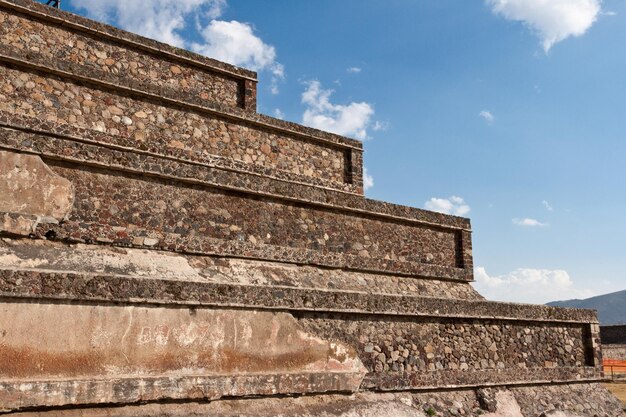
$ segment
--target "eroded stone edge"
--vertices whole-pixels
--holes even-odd
[[[39,156],[0,150],[0,191],[2,195],[0,202],[0,210],[3,214],[0,230],[20,235],[26,235],[34,233],[37,225],[41,223],[50,223],[55,224],[68,218],[74,204],[75,197],[74,188],[71,182],[55,173]]]

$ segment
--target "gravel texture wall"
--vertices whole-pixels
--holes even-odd
[[[227,254],[296,263],[304,263],[376,272],[383,272],[466,280],[466,269],[462,262],[463,248],[458,231],[427,225],[413,224],[367,215],[357,215],[336,210],[308,206],[290,202],[251,196],[195,185],[129,175],[119,175],[99,169],[87,169],[48,161],[54,172],[72,182],[78,201],[66,222],[53,228],[58,238],[87,242],[97,242],[160,248],[198,254]]]
[[[173,155],[196,162],[209,163],[209,155],[237,161],[241,167],[251,166],[250,172],[262,172],[275,170],[291,174],[295,180],[307,181],[307,179],[337,188],[343,188],[343,184],[350,181],[346,176],[349,169],[345,150],[314,141],[299,139],[271,130],[260,130],[243,121],[239,122],[161,104],[157,102],[142,100],[68,82],[59,78],[0,66],[0,111],[14,115],[31,117],[51,123],[67,125],[107,134],[111,144],[164,155]]]

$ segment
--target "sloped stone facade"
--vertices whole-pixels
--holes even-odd
[[[470,220],[366,199],[362,194],[362,145],[357,141],[256,114],[256,74],[25,0],[0,0],[0,392],[0,411],[26,416],[172,416],[211,415],[376,416],[475,415],[492,416],[587,415],[620,416],[623,406],[598,385],[602,377],[599,329],[594,311],[488,302],[469,286],[473,276]]]

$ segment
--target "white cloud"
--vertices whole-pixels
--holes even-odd
[[[274,47],[265,43],[258,37],[254,33],[253,27],[249,24],[236,21],[227,21],[213,20],[201,30],[201,35],[204,41],[203,43],[191,42],[191,47],[194,51],[231,64],[257,71],[266,69],[270,70],[275,77],[280,78],[284,77],[284,67],[276,61],[276,52]]]
[[[350,67],[345,70],[349,73],[359,73],[363,70],[359,67]]]
[[[105,1],[83,0],[72,0],[72,4],[79,9],[85,10],[90,18],[117,24],[123,29],[179,47],[186,47],[186,42],[180,34],[196,16],[212,19],[219,17],[226,4],[226,0],[153,0],[149,1],[139,0],[109,0]]]
[[[252,26],[247,23],[218,20],[227,4],[225,0],[153,0],[149,1],[139,0],[109,0],[105,1],[83,0],[73,0],[73,4],[79,9],[85,10],[90,17],[117,25],[126,30],[175,46],[188,49],[215,59],[256,71],[268,70],[272,75],[271,91],[278,94],[278,83],[284,76],[284,67],[276,61],[276,52],[274,47],[265,43],[255,34]],[[202,42],[193,42],[188,39],[192,30],[198,30]]]
[[[285,118],[285,114],[278,108],[277,107],[274,111],[274,116],[279,119],[281,119],[281,120]]]
[[[553,207],[551,205],[547,200],[543,200],[542,203],[543,206],[549,211],[553,211]]]
[[[335,104],[331,103],[330,98],[334,90],[327,90],[323,89],[319,81],[314,80],[306,83],[307,87],[302,96],[302,103],[307,106],[303,115],[302,123],[311,127],[327,131],[341,135],[352,136],[362,140],[367,139],[367,130],[370,124],[370,120],[374,113],[374,109],[369,103],[363,102],[352,102],[346,105]]]
[[[271,93],[275,95],[279,93],[279,89],[278,85],[280,81],[284,79],[284,66],[279,63],[274,63],[271,67],[272,76],[271,85],[271,90],[270,88]]]
[[[481,112],[480,110],[479,116],[485,120],[488,124],[492,124],[495,120],[495,118],[491,112],[487,110],[482,110]]]
[[[364,190],[368,190],[374,186],[374,181],[373,177],[369,174],[366,167],[364,167],[363,174],[363,182]]]
[[[547,226],[547,223],[543,223],[535,219],[530,218],[526,218],[518,219],[520,218],[516,218],[512,219],[513,224],[520,226],[529,227],[542,227]]]
[[[456,196],[452,196],[448,199],[440,198],[432,198],[425,203],[425,208],[428,210],[434,211],[446,214],[451,214],[459,216],[463,216],[470,212],[470,206],[466,204],[463,198]]]
[[[477,291],[490,300],[542,304],[552,301],[580,298],[587,298],[595,295],[591,290],[576,288],[568,273],[563,270],[556,270],[521,268],[503,275],[495,276],[490,276],[484,267],[475,267],[475,274],[476,282],[473,284]]]
[[[377,131],[384,131],[388,130],[389,126],[389,124],[390,123],[386,122],[375,121],[372,127],[372,130]]]
[[[601,10],[601,0],[485,0],[495,14],[500,15],[509,20],[520,21],[532,29],[540,37],[544,51],[547,53],[553,45],[571,36],[581,36],[591,27],[596,20]]]

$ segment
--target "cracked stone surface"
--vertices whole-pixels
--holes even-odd
[[[608,407],[602,404],[597,384],[584,384],[577,386],[564,386],[565,391],[569,388],[574,388],[570,394],[561,394],[560,400],[589,404],[587,410],[577,411],[573,406],[566,406],[559,410],[548,404],[556,402],[550,392],[546,392],[546,386],[540,386],[509,389],[490,389],[496,411],[490,411],[479,402],[480,394],[473,390],[459,390],[442,392],[404,393],[374,393],[368,392],[345,395],[304,396],[292,398],[262,398],[238,400],[220,400],[209,403],[149,404],[128,406],[112,409],[98,408],[16,413],[20,417],[130,417],[334,417],[456,417],[460,416],[507,417],[619,417],[623,415],[619,404]],[[520,390],[536,398],[536,409],[531,410],[518,403]],[[574,398],[583,393],[587,396]]]
[[[358,390],[366,370],[353,349],[340,343],[321,339],[302,330],[291,314],[234,310],[226,310],[121,306],[106,306],[5,303],[0,305],[0,376],[0,410],[11,410],[31,406],[54,406],[74,404],[132,402],[140,400],[211,398],[232,395],[267,395],[292,393]],[[39,390],[45,390],[45,396],[32,395]]]
[[[162,251],[79,244],[68,245],[51,241],[37,240],[27,241],[7,239],[0,243],[0,269],[35,269],[45,271],[71,271],[89,273],[100,273],[171,280],[271,287],[277,286],[306,289],[317,289],[378,294],[408,295],[473,300],[483,299],[469,284],[434,280],[417,280],[407,277],[382,275],[337,269],[326,269],[281,263],[220,257],[185,256]]]
[[[14,213],[53,218],[59,221],[66,219],[72,208],[74,200],[73,186],[70,181],[56,174],[37,156],[4,151],[0,151],[0,195],[4,197],[0,199],[0,212]]]

